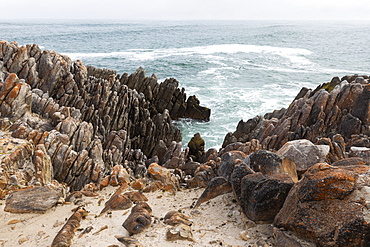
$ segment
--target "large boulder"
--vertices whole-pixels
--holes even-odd
[[[250,219],[254,221],[268,222],[272,222],[279,211],[280,211],[289,192],[294,183],[292,179],[286,174],[273,174],[265,175],[260,172],[255,173],[244,176],[241,182],[241,189],[240,204],[245,215]]]
[[[282,208],[275,218],[274,225],[292,231],[300,237],[311,240],[319,246],[369,246],[370,240],[370,226],[369,222],[370,212],[368,208],[370,185],[370,166],[364,166],[334,167],[324,163],[318,163],[309,169],[301,180],[293,186]]]
[[[296,165],[297,172],[300,174],[304,173],[310,167],[317,163],[324,162],[328,153],[329,153],[330,147],[326,145],[314,145],[310,140],[301,139],[303,140],[296,140],[288,142],[280,149],[276,153],[292,160]]]

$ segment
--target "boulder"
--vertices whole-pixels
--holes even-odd
[[[370,167],[364,166],[334,167],[323,163],[319,163],[308,169],[301,180],[296,183],[291,190],[282,208],[275,218],[274,223],[275,227],[282,227],[293,232],[302,238],[311,240],[319,246],[367,246],[370,241],[370,226],[368,222],[369,214],[368,206],[370,186],[369,174],[370,172]]]
[[[286,174],[269,174],[265,175],[260,172],[255,173],[244,176],[241,182],[241,193],[239,201],[244,214],[251,220],[259,222],[273,222],[276,215],[282,207],[288,194],[294,183],[292,179]]]
[[[134,206],[131,210],[130,214],[124,222],[122,226],[131,234],[136,234],[141,232],[150,226],[152,221],[151,218],[152,209],[151,208],[146,202],[140,202]]]
[[[249,165],[252,170],[256,172],[260,172],[265,175],[280,174],[284,173],[291,177],[294,182],[298,182],[298,178],[295,163],[290,159],[269,151],[263,150],[258,150],[247,157],[245,161],[247,165]]]
[[[328,153],[329,153],[330,147],[326,145],[314,145],[311,141],[302,139],[303,140],[296,140],[285,143],[282,148],[277,151],[276,154],[281,155],[288,158],[293,161],[296,165],[297,172],[300,174],[304,173],[310,167],[317,163],[324,162]]]
[[[201,137],[199,133],[196,133],[191,139],[188,144],[189,149],[189,153],[187,154],[194,160],[192,161],[200,162],[203,155],[204,155],[205,151],[205,142],[203,138]]]
[[[6,199],[4,211],[14,213],[45,213],[49,209],[56,205],[61,197],[63,197],[63,193],[61,188],[55,188],[52,186],[39,186],[41,187],[28,188],[16,191],[15,191],[10,195]]]

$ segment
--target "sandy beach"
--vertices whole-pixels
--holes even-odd
[[[197,199],[204,189],[179,190],[175,195],[168,192],[159,192],[145,193],[149,205],[153,208],[152,219],[152,225],[141,233],[131,236],[136,239],[144,246],[257,246],[258,240],[272,237],[272,226],[267,224],[260,225],[247,229],[252,223],[245,220],[231,193],[220,196],[202,205],[195,210],[190,207]],[[115,238],[119,236],[129,236],[128,232],[121,226],[129,214],[131,209],[109,212],[97,217],[104,207],[104,203],[117,188],[109,186],[101,191],[97,197],[84,197],[70,204],[60,204],[43,214],[15,214],[4,212],[5,201],[1,200],[0,227],[0,246],[8,247],[15,246],[50,246],[54,238],[66,221],[72,214],[72,210],[80,205],[84,205],[89,214],[82,222],[76,233],[71,246],[79,247],[98,246],[126,246]],[[191,218],[193,222],[191,228],[194,241],[182,240],[166,241],[166,231],[172,227],[163,223],[163,218],[166,213],[173,210],[180,211]],[[81,235],[82,231],[90,226],[94,228],[88,233]],[[249,240],[243,240],[240,234],[244,231],[244,238]]]

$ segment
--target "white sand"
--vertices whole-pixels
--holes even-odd
[[[233,194],[222,195],[202,205],[195,210],[190,207],[204,190],[202,189],[178,191],[174,196],[167,192],[144,193],[149,199],[148,203],[153,209],[152,226],[142,232],[131,237],[138,239],[143,246],[163,247],[170,246],[259,246],[255,244],[261,238],[265,239],[272,236],[272,229],[271,225],[266,224],[251,228],[246,231],[250,238],[246,241],[240,238],[240,233],[247,229],[240,208],[233,200]],[[69,204],[58,205],[43,214],[15,214],[4,212],[5,200],[0,200],[0,245],[5,247],[20,246],[50,246],[54,238],[69,217],[73,214],[71,210],[79,205]],[[109,186],[101,191],[99,197],[83,197],[81,202],[89,212],[87,218],[82,220],[80,228],[76,233],[71,246],[78,247],[106,247],[111,245],[126,246],[117,240],[114,236],[129,236],[128,232],[121,226],[129,214],[131,209],[106,213],[100,217],[96,217],[104,207],[104,203],[117,188]],[[164,224],[162,219],[166,213],[174,210],[178,210],[190,217],[194,224],[191,226],[194,242],[186,240],[166,241],[166,231],[172,227]],[[92,231],[79,238],[82,230],[90,226],[94,227]],[[8,225],[11,220],[19,220],[20,222]],[[104,226],[109,227],[96,234],[96,232]],[[98,205],[101,198],[105,199]]]

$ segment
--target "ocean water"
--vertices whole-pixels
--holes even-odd
[[[50,21],[0,20],[0,38],[9,41],[17,41],[20,45],[37,43],[44,49],[49,49],[70,56],[73,60],[80,59],[87,65],[116,70],[120,74],[125,72],[132,73],[140,66],[146,70],[148,75],[155,73],[161,81],[169,77],[175,77],[179,82],[181,87],[185,87],[187,95],[196,95],[204,106],[211,108],[212,112],[210,123],[184,119],[174,123],[182,130],[184,146],[195,133],[199,132],[206,142],[206,148],[221,147],[225,134],[234,130],[241,119],[246,120],[255,116],[288,106],[302,87],[314,88],[319,84],[329,81],[335,76],[341,77],[348,74],[369,74],[370,70],[369,42],[370,34],[370,22],[268,21],[134,21],[112,20],[54,20]]]

